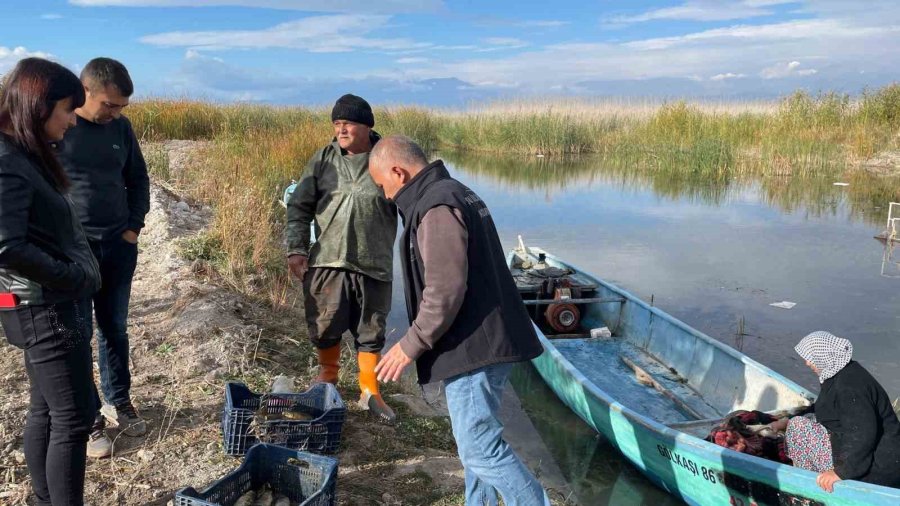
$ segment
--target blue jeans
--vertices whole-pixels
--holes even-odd
[[[503,427],[498,417],[502,395],[512,364],[495,364],[444,380],[446,396],[454,437],[457,443],[459,456],[465,469],[466,497],[466,506],[497,506],[499,493],[507,506],[525,506],[550,505],[549,501],[541,485],[502,438]]]
[[[130,401],[131,376],[129,366],[129,341],[127,331],[127,320],[132,281],[137,263],[137,245],[129,243],[120,237],[102,241],[90,241],[91,248],[99,263],[102,285],[100,290],[93,296],[92,305],[98,328],[98,353],[102,392],[107,403],[117,406]],[[92,335],[91,304],[87,304],[87,324]]]

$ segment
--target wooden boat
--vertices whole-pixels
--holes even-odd
[[[538,248],[526,248],[521,245],[508,256],[508,263],[523,299],[533,317],[545,352],[532,363],[556,395],[590,426],[603,435],[654,483],[692,505],[824,505],[900,505],[900,490],[847,480],[837,483],[833,493],[827,493],[816,484],[816,473],[727,449],[704,440],[712,428],[733,410],[758,410],[781,416],[803,410],[815,397],[796,383],[617,287],[592,276]],[[595,329],[602,327],[608,327],[613,337]]]

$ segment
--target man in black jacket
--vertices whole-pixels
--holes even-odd
[[[127,332],[127,318],[132,280],[137,262],[138,236],[144,225],[144,218],[149,209],[149,180],[146,166],[138,142],[128,119],[121,115],[133,92],[133,85],[127,70],[120,62],[106,58],[96,58],[86,65],[81,75],[86,95],[85,105],[76,110],[76,126],[69,129],[59,146],[60,158],[72,182],[71,195],[94,254],[100,265],[102,288],[93,296],[93,309],[97,323],[101,386],[106,402],[98,413],[88,446],[88,456],[102,458],[111,454],[113,444],[105,432],[105,417],[129,436],[140,436],[146,432],[146,423],[137,414],[130,397],[129,343]],[[91,322],[90,308],[86,308],[86,321]]]
[[[466,505],[497,504],[498,492],[508,506],[549,504],[545,491],[502,438],[503,427],[496,414],[512,364],[540,356],[542,348],[509,271],[489,209],[475,193],[451,177],[441,160],[429,164],[420,147],[407,137],[393,136],[381,140],[370,154],[369,169],[374,181],[397,206],[405,224],[400,250],[410,328],[377,366],[379,381],[397,381],[405,368],[415,360],[419,383],[443,381],[458,453],[466,471]]]

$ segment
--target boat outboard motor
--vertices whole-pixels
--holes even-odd
[[[552,292],[552,299],[562,301],[548,306],[544,314],[547,323],[556,331],[560,333],[571,333],[579,327],[581,315],[579,310],[576,305],[565,301],[574,298],[578,298],[579,294],[573,292],[570,280],[563,278],[548,279],[545,285],[545,292],[549,296]]]

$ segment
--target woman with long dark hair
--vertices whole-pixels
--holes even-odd
[[[80,302],[100,288],[99,269],[67,194],[69,182],[51,144],[62,139],[66,129],[75,123],[74,110],[85,102],[83,85],[73,73],[61,65],[35,57],[21,60],[4,80],[0,93],[0,320],[8,342],[24,351],[25,365],[30,384],[30,405],[24,433],[26,460],[38,506],[79,506],[83,504],[86,445],[96,409],[90,343]]]

